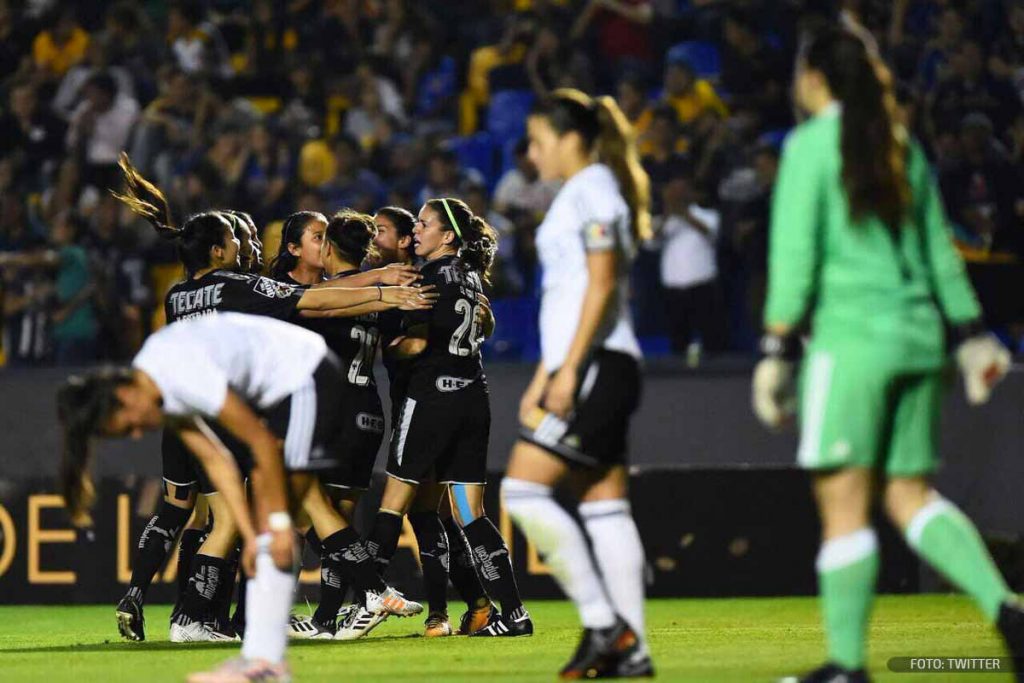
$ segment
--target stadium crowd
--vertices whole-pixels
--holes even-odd
[[[787,93],[801,28],[835,11],[869,30],[893,69],[904,120],[937,167],[950,220],[990,324],[1016,348],[1024,335],[1021,260],[1024,256],[1024,4],[1010,0],[848,0],[844,2],[688,0],[498,0],[433,4],[404,0],[180,0],[175,2],[0,0],[0,269],[3,303],[3,353],[9,366],[128,358],[162,317],[162,294],[180,274],[172,248],[124,211],[107,190],[121,184],[116,157],[125,149],[138,169],[167,191],[178,219],[201,209],[231,207],[252,213],[272,253],[283,215],[302,209],[331,212],[343,206],[369,212],[387,203],[416,209],[428,197],[459,196],[499,231],[501,241],[494,290],[500,350],[522,351],[521,325],[500,325],[504,312],[534,318],[537,272],[532,236],[558,188],[537,180],[524,139],[524,117],[536,96],[562,86],[613,94],[635,127],[652,187],[657,238],[644,245],[633,276],[636,326],[648,350],[684,353],[695,363],[703,353],[754,349],[764,297],[769,207],[781,142],[794,121]]]

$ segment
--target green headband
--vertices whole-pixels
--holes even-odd
[[[454,231],[461,241],[463,238],[460,228],[448,203],[447,199],[441,198],[440,200],[444,207],[449,218]]]

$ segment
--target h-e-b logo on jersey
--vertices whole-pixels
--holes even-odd
[[[435,386],[439,392],[452,392],[460,390],[472,384],[474,380],[443,375],[436,378]]]
[[[365,431],[376,433],[383,433],[385,424],[383,416],[374,415],[363,412],[359,412],[356,417],[356,424],[358,429]]]
[[[272,280],[272,279],[264,277],[258,277],[254,283],[254,291],[269,298],[286,298],[294,294],[295,288],[290,285]]]

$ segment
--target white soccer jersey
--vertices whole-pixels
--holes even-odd
[[[558,193],[537,233],[536,244],[540,263],[543,268],[540,328],[542,361],[549,372],[557,370],[564,362],[578,326],[588,281],[587,252],[614,249],[619,255],[618,281],[606,314],[595,335],[593,345],[628,354],[640,360],[642,354],[634,333],[629,305],[629,273],[636,251],[631,229],[629,208],[619,190],[618,183],[610,169],[602,164],[592,164],[570,178]]]
[[[133,366],[150,376],[161,391],[164,413],[174,416],[199,415],[215,417],[223,407],[228,388],[259,408],[269,408],[294,392],[306,383],[327,354],[326,344],[320,335],[291,324],[266,317],[233,313],[220,313],[217,315],[176,322],[151,335],[133,361]]]

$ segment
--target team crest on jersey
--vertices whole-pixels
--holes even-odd
[[[611,224],[596,221],[591,221],[584,228],[584,240],[587,247],[591,249],[609,248],[614,246],[614,237]]]
[[[254,284],[254,291],[269,298],[286,298],[294,294],[295,288],[288,284],[275,281],[265,277],[258,277]]]
[[[363,412],[359,412],[356,417],[356,424],[358,429],[365,431],[377,433],[383,433],[385,425],[384,417],[370,414]]]

